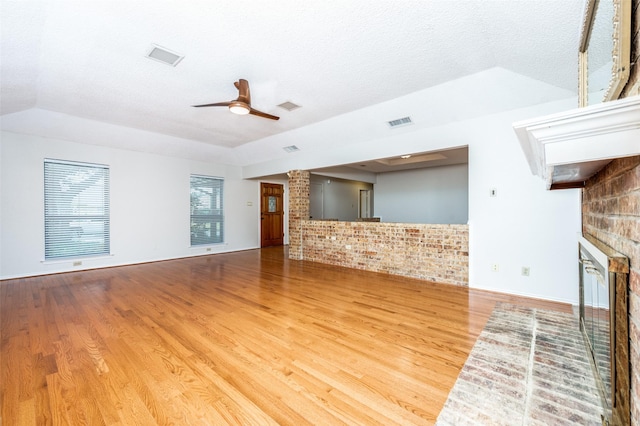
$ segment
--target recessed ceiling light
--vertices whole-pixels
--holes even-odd
[[[379,163],[391,166],[396,165],[402,165],[425,162],[439,160],[443,160],[447,158],[447,157],[440,153],[426,153],[424,154],[406,155],[399,158],[398,157],[383,159],[374,160]]]
[[[147,53],[146,57],[166,64],[175,67],[184,57],[184,55],[181,55],[163,47],[154,44],[153,43]]]

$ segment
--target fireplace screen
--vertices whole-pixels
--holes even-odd
[[[627,307],[627,287],[628,259],[594,239],[580,237],[579,242],[580,306],[580,324],[590,356],[595,377],[600,391],[603,410],[603,424],[628,424],[629,410],[628,332]]]
[[[581,325],[587,344],[592,356],[594,371],[600,388],[605,410],[610,418],[612,389],[612,378],[614,365],[611,361],[613,350],[614,337],[612,333],[613,313],[610,302],[615,300],[615,286],[610,285],[607,267],[607,257],[589,242],[580,241],[580,270],[581,296]]]

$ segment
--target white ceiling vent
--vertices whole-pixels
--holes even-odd
[[[297,146],[293,145],[285,147],[283,147],[283,150],[288,153],[292,153],[300,150]]]
[[[153,44],[150,48],[146,56],[151,59],[161,62],[174,67],[184,58],[184,56],[157,45]]]
[[[284,109],[288,111],[292,111],[301,107],[301,106],[294,103],[290,101],[286,101],[278,105],[277,106]]]
[[[390,128],[395,128],[412,124],[414,124],[409,116],[398,119],[392,120],[387,122]]]

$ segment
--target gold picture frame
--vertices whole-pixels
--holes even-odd
[[[631,26],[631,0],[587,0],[582,29],[579,53],[579,106],[583,107],[593,104],[618,99],[628,80],[630,68]],[[590,68],[590,62],[597,65],[604,63],[603,68],[611,64],[610,71],[601,69],[593,72],[594,65]],[[610,46],[610,52],[606,51],[608,46]],[[600,75],[599,81],[594,77]]]

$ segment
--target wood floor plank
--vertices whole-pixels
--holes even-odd
[[[498,301],[570,312],[571,306],[548,302],[288,259],[285,247],[264,249],[0,282],[0,423],[10,425],[53,424],[103,424],[107,425],[156,424],[254,424],[258,425],[349,424],[354,425],[433,424],[474,343]]]

